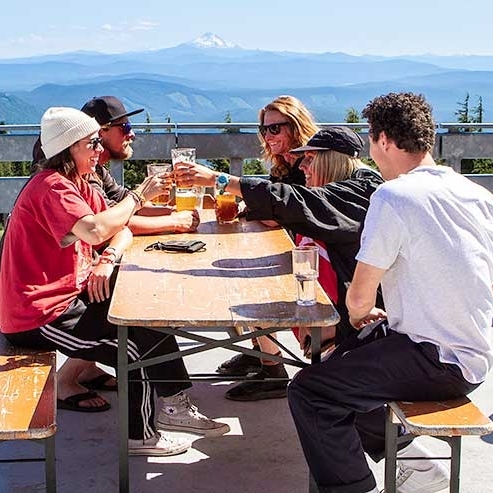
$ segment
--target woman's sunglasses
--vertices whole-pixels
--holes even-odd
[[[267,134],[268,130],[269,131],[271,135],[277,135],[280,133],[282,125],[283,126],[289,125],[292,123],[288,122],[279,122],[281,123],[276,123],[268,125],[259,125],[259,131],[263,137]]]
[[[119,127],[121,128],[124,135],[129,135],[132,130],[132,126],[130,122],[127,122],[123,123],[113,123],[106,125],[101,128],[106,129],[108,129],[114,127]]]
[[[103,146],[103,141],[101,138],[97,137],[90,139],[85,139],[82,141],[88,142],[93,151],[95,151],[99,145]]]

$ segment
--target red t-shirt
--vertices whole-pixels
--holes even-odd
[[[32,178],[21,194],[15,205],[5,237],[0,274],[0,330],[5,333],[21,332],[34,329],[50,322],[58,317],[86,286],[92,263],[92,246],[79,239],[66,247],[62,247],[62,240],[71,230],[76,222],[84,216],[96,214],[107,208],[102,196],[83,180],[79,190],[76,184],[53,170],[43,170]]]

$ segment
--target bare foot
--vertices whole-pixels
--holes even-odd
[[[87,364],[79,375],[77,379],[79,383],[88,382],[99,376],[103,375],[107,375],[110,377],[103,383],[107,387],[112,387],[117,385],[117,381],[116,378],[108,374],[102,369],[97,366],[94,362],[87,362]]]

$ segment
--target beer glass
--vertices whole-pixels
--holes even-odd
[[[164,173],[172,173],[172,164],[166,163],[153,163],[147,165],[147,175],[150,176],[156,175],[160,175]],[[152,199],[152,203],[155,205],[166,205],[169,201],[169,193],[165,194],[161,194],[157,196]]]

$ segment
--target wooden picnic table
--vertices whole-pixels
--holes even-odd
[[[200,210],[201,223],[197,232],[188,234],[147,236],[135,237],[132,245],[124,255],[116,282],[108,317],[109,321],[119,326],[118,350],[119,410],[119,476],[121,492],[129,492],[128,471],[128,383],[125,377],[129,370],[218,347],[228,348],[247,354],[260,354],[256,351],[236,344],[242,341],[295,326],[307,326],[315,328],[338,323],[339,317],[329,298],[319,286],[317,292],[317,305],[310,307],[299,307],[295,301],[295,282],[292,275],[291,250],[294,245],[284,229],[268,227],[257,221],[249,222],[243,219],[231,224],[217,224],[213,210]],[[187,338],[199,343],[196,347],[160,357],[128,364],[126,354],[128,334],[128,326],[150,327]],[[205,249],[194,253],[179,253],[156,250],[145,251],[145,247],[157,241],[171,240],[183,240],[196,239],[205,242]],[[225,331],[224,339],[213,339],[197,334],[197,328],[212,328]],[[320,343],[319,330],[313,330],[312,337],[314,346]]]

